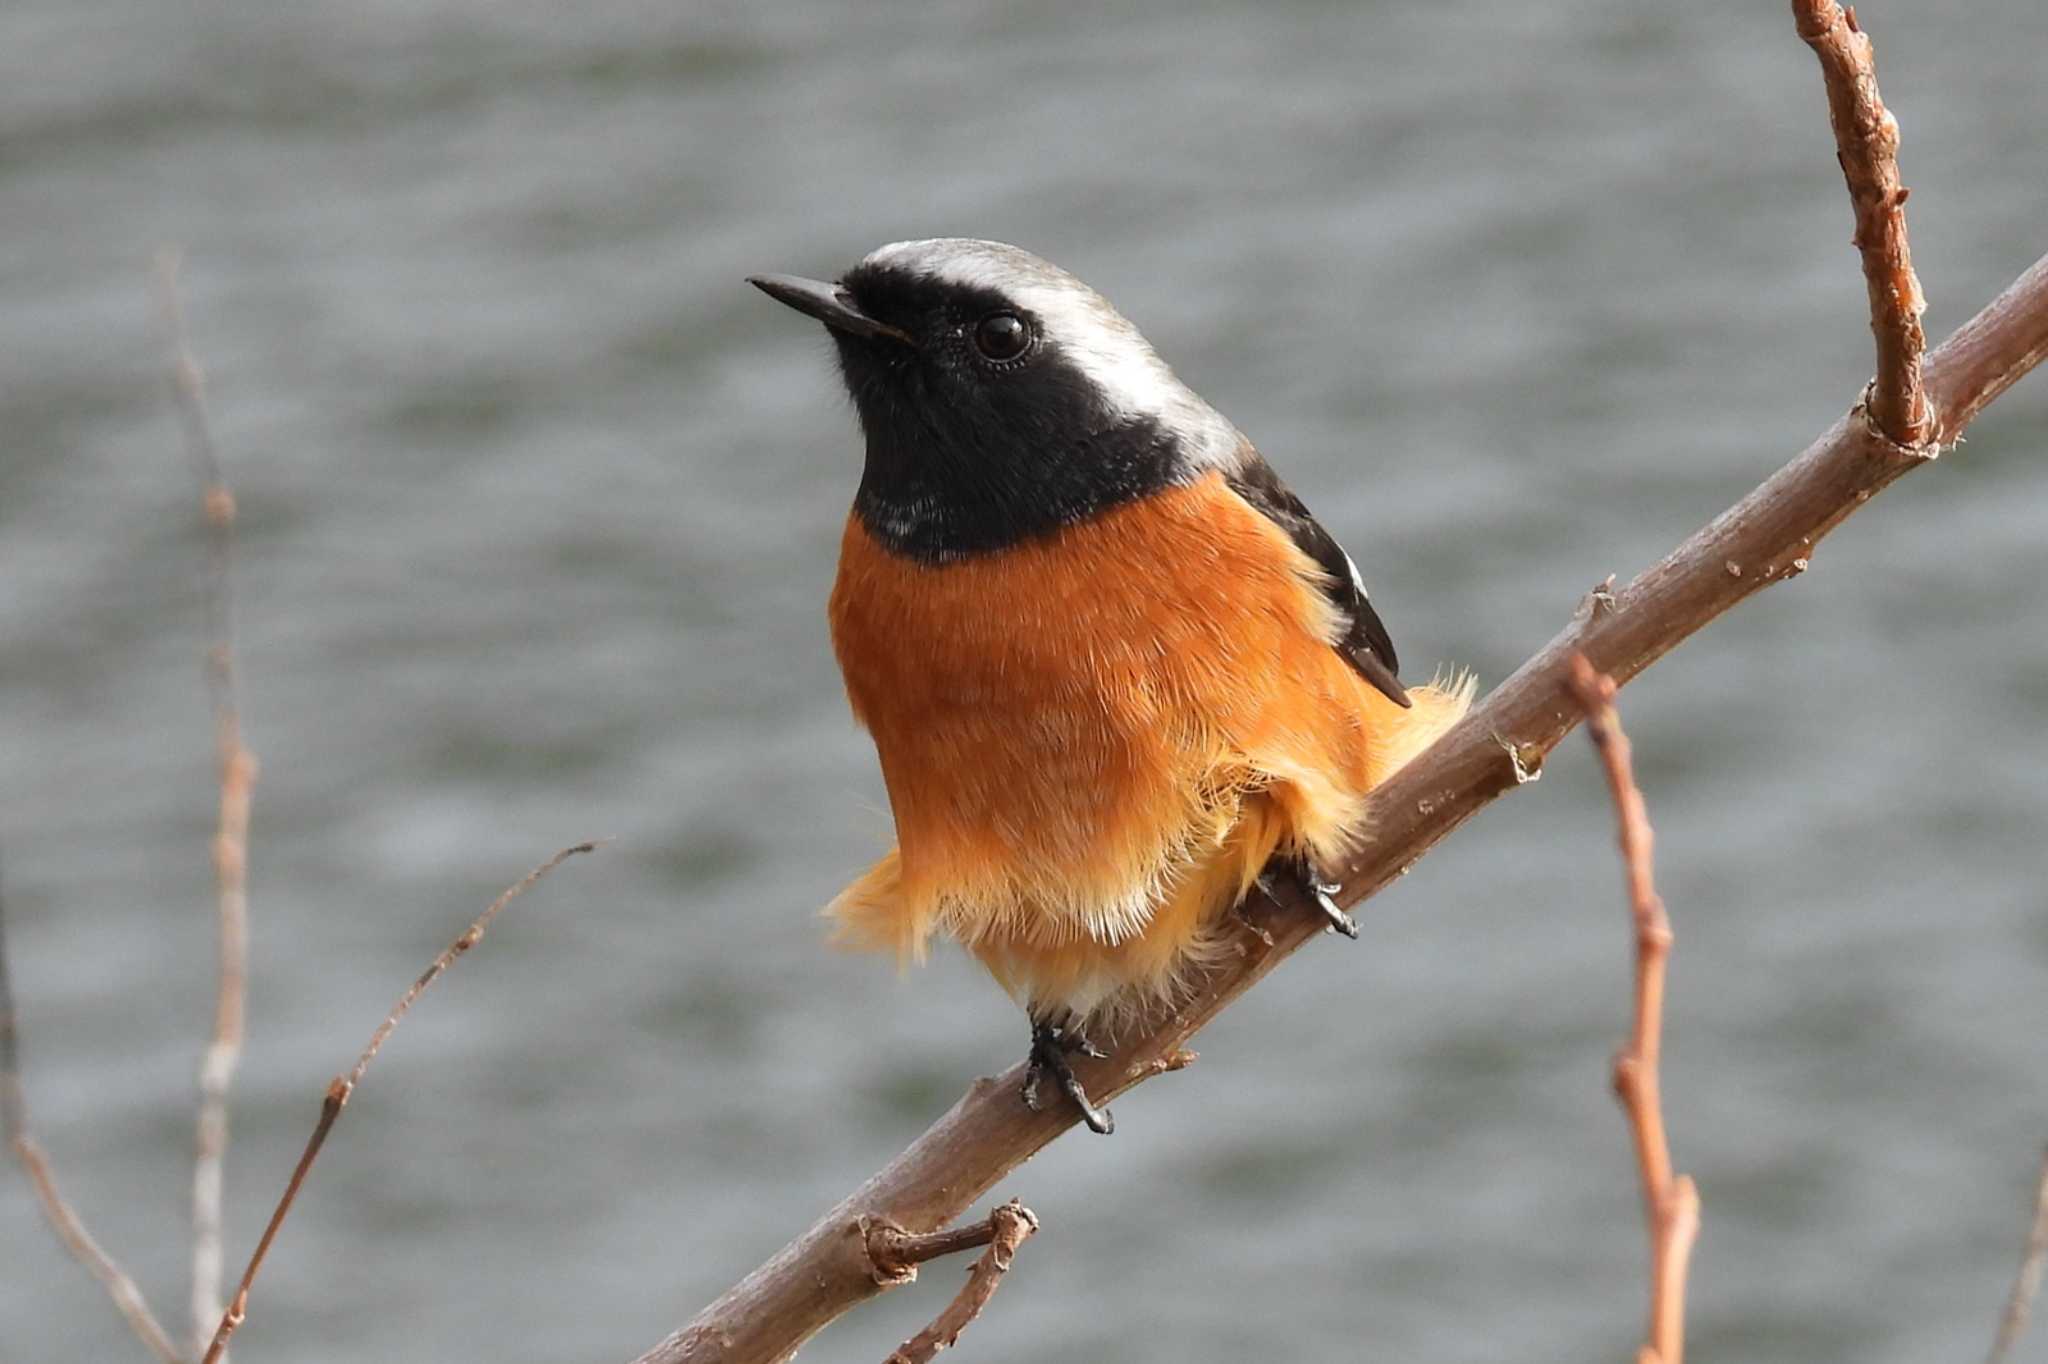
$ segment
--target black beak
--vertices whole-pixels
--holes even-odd
[[[837,330],[860,336],[885,336],[909,344],[915,344],[909,333],[871,317],[860,311],[848,293],[838,285],[789,275],[758,275],[748,277],[748,281],[772,298]]]

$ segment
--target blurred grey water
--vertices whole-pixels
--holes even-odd
[[[858,456],[823,339],[739,283],[756,269],[830,273],[887,239],[958,232],[1017,240],[1097,283],[1265,450],[1364,564],[1404,654],[1504,676],[1608,572],[1634,573],[1823,429],[1868,374],[1862,295],[1815,70],[1780,3],[1152,6],[326,3],[11,0],[0,19],[0,822],[28,1080],[42,1134],[94,1224],[181,1326],[191,1077],[210,1006],[210,750],[198,664],[200,536],[149,312],[145,263],[160,242],[186,245],[188,305],[243,516],[241,634],[256,792],[252,1028],[229,1166],[230,1258],[246,1254],[333,1074],[420,966],[503,884],[566,841],[619,836],[518,904],[401,1031],[349,1111],[273,1259],[237,1349],[250,1360],[622,1359],[646,1347],[864,1176],[1023,1040],[1013,1009],[955,955],[911,976],[824,949],[814,911],[887,837],[873,756],[845,714],[820,610]],[[1707,1201],[1691,1301],[1700,1359],[1967,1360],[1983,1349],[2015,1261],[2047,1110],[2046,386],[2037,378],[1821,550],[1811,574],[1716,625],[1626,693],[1677,929],[1666,1088],[1678,1155]],[[1627,1146],[1604,1081],[1626,1014],[1627,941],[1602,789],[1577,740],[1538,787],[1488,813],[1368,910],[1364,945],[1307,952],[1203,1038],[1200,1066],[1121,1101],[1116,1139],[1067,1138],[1005,1183],[1045,1220],[964,1359],[1625,1359],[1639,1327],[1643,1254]],[[1862,7],[1905,138],[1914,241],[1940,336],[2045,248],[2048,11],[2032,0]],[[136,1358],[98,1292],[56,1253],[14,1171],[0,1178],[0,1357]],[[879,1359],[951,1291],[947,1270],[835,1327],[806,1357]]]

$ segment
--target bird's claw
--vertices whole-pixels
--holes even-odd
[[[1327,920],[1329,928],[1352,940],[1360,938],[1360,930],[1354,918],[1337,904],[1332,896],[1343,888],[1340,883],[1325,883],[1309,878],[1307,883],[1312,898]]]
[[[1040,1085],[1049,1073],[1062,1093],[1075,1103],[1090,1130],[1106,1136],[1114,1131],[1114,1120],[1109,1110],[1093,1104],[1072,1068],[1069,1055],[1076,1054],[1098,1059],[1105,1058],[1108,1053],[1096,1047],[1077,1031],[1048,1024],[1034,1024],[1028,1063],[1022,1087],[1023,1102],[1034,1111],[1040,1111]]]
[[[1333,896],[1342,889],[1341,883],[1324,883],[1311,872],[1297,867],[1291,873],[1296,882],[1324,917],[1328,929],[1353,940],[1360,938],[1360,930],[1355,920],[1335,902]],[[1278,898],[1274,879],[1278,873],[1270,869],[1256,877],[1256,885],[1269,896]]]

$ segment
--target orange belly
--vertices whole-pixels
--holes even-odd
[[[890,554],[850,517],[830,609],[833,639],[856,716],[874,736],[897,827],[899,846],[829,906],[845,940],[918,957],[936,934],[959,940],[1036,1013],[1090,1014],[1170,992],[1213,942],[1213,928],[1277,850],[1333,860],[1355,836],[1363,793],[1461,714],[1469,691],[1416,690],[1414,710],[1403,711],[1359,678],[1330,645],[1339,625],[1319,589],[1320,569],[1214,473],[1029,543],[938,566]]]

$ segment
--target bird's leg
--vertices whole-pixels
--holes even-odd
[[[1049,1074],[1064,1094],[1077,1105],[1090,1131],[1106,1135],[1114,1131],[1114,1119],[1110,1112],[1093,1104],[1074,1072],[1068,1057],[1074,1053],[1100,1059],[1108,1054],[1093,1046],[1070,1021],[1063,1026],[1034,1017],[1028,1063],[1022,1090],[1023,1101],[1034,1111],[1040,1109],[1039,1090],[1042,1079]]]
[[[1339,883],[1324,883],[1306,859],[1295,857],[1274,859],[1256,880],[1256,884],[1270,896],[1276,896],[1277,877],[1290,877],[1304,894],[1322,913],[1329,929],[1353,940],[1359,939],[1360,931],[1354,919],[1331,898],[1342,887]]]

